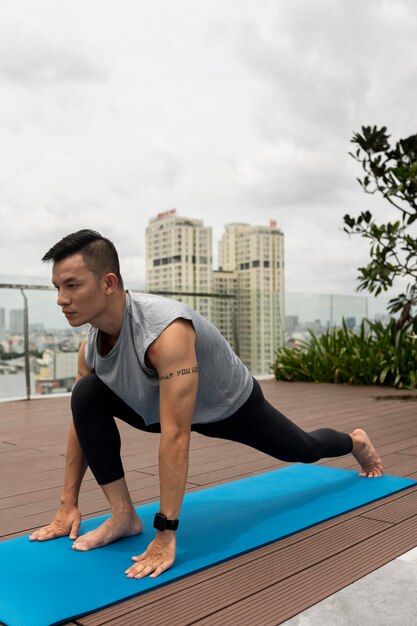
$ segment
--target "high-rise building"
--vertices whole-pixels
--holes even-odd
[[[4,334],[4,333],[6,329],[6,324],[5,309],[4,307],[0,307],[0,335]]]
[[[292,333],[294,333],[297,328],[299,324],[299,317],[296,315],[290,315],[285,317],[285,329],[288,336],[289,337],[291,337]]]
[[[23,330],[24,322],[23,324],[24,313],[23,309],[10,309],[9,314],[9,330],[11,334],[22,334]]]
[[[346,327],[351,330],[354,330],[356,326],[356,317],[346,317]]]
[[[236,272],[237,280],[237,320],[238,354],[254,375],[266,374],[271,372],[270,366],[274,363],[276,349],[283,345],[285,329],[284,318],[284,237],[282,232],[277,226],[275,220],[267,227],[244,224],[230,224],[225,227],[225,231],[219,243],[219,266],[222,271]]]
[[[175,209],[158,214],[156,218],[151,219],[146,231],[146,290],[150,292],[164,293],[184,302],[205,316],[210,318],[211,312],[211,299],[207,296],[211,291],[212,259],[212,228],[203,226],[203,220],[186,218],[178,215]]]
[[[284,342],[284,251],[283,234],[274,221],[267,227],[244,224],[228,224],[219,245],[219,270],[212,271],[212,228],[205,227],[202,220],[180,217],[174,209],[159,214],[149,222],[146,233],[146,291],[165,294],[191,306],[214,323],[253,374],[258,375],[271,373],[270,367],[275,359],[275,352]]]
[[[237,329],[237,272],[217,270],[212,272],[212,290],[211,313],[211,320],[227,340],[237,354],[239,351],[239,341]]]

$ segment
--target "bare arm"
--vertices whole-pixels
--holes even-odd
[[[61,506],[74,506],[78,507],[78,498],[81,484],[87,468],[87,464],[76,434],[72,419],[71,421],[67,445],[66,458],[64,476],[64,482],[60,498]],[[75,382],[76,383],[83,377],[92,373],[85,360],[85,349],[86,339],[84,339],[81,344],[78,356],[78,370]]]
[[[189,450],[191,423],[195,408],[195,403],[198,385],[198,371],[195,350],[195,334],[191,325],[181,320],[169,327],[157,354],[152,357],[160,378],[160,413],[161,435],[159,454],[160,492],[160,511],[170,519],[175,519],[179,516],[185,489],[188,472]]]
[[[64,481],[60,498],[60,508],[53,521],[48,525],[34,532],[30,537],[31,540],[46,540],[70,534],[69,535],[71,539],[75,539],[78,535],[78,530],[80,525],[81,517],[78,507],[78,498],[81,484],[87,468],[87,465],[76,434],[72,420],[71,420],[67,445],[64,475]],[[92,373],[85,361],[85,353],[84,349],[86,340],[84,339],[81,344],[78,356],[78,372],[75,381],[77,383],[79,379],[88,374]]]
[[[195,348],[195,333],[191,323],[181,319],[176,321],[168,327],[152,345],[148,352],[148,358],[157,371],[160,378],[160,413],[161,435],[159,454],[160,494],[160,511],[170,519],[178,519],[183,499],[188,472],[190,433],[198,386],[198,369]],[[134,559],[138,563],[130,568],[131,574],[139,578],[149,575],[154,578],[171,566],[175,559],[176,537],[174,530],[157,531],[154,540],[143,555]]]

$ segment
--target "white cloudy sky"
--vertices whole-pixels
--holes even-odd
[[[275,218],[286,234],[287,290],[352,294],[356,285],[356,268],[367,260],[366,244],[343,233],[343,214],[374,206],[375,200],[364,195],[355,179],[362,172],[348,154],[351,136],[363,124],[387,125],[395,140],[417,132],[417,4],[412,0],[58,0],[0,0],[0,274],[47,275],[50,269],[41,265],[40,256],[62,236],[80,228],[94,228],[113,239],[120,252],[125,278],[139,285],[144,282],[144,235],[148,220],[158,212],[175,207],[180,215],[203,218],[212,229],[216,243],[224,223],[238,221],[264,225]]]

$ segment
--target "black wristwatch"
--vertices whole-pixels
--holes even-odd
[[[170,520],[163,514],[159,512],[155,514],[154,520],[153,527],[161,531],[168,530],[172,530],[176,531],[178,527],[179,523],[179,519]]]

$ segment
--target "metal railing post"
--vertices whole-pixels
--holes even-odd
[[[30,370],[29,347],[29,324],[28,303],[28,299],[23,289],[20,289],[24,302],[23,320],[24,342],[24,358],[25,370],[26,392],[26,399],[30,400],[31,396],[30,381]]]

